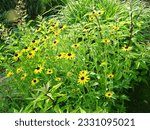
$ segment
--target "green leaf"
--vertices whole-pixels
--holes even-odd
[[[54,111],[57,113],[62,113],[62,112],[58,104],[54,106]]]
[[[51,91],[50,89],[51,94],[55,93],[55,92],[62,84],[62,82],[52,87]]]
[[[81,113],[85,113],[87,112],[80,107],[79,108]]]

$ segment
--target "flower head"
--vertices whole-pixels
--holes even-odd
[[[27,54],[27,58],[31,59],[32,58],[35,56],[35,51],[31,51]]]
[[[47,69],[46,74],[50,75],[51,74],[53,73],[53,70],[51,69]]]
[[[17,68],[16,73],[19,73],[23,71],[23,69],[21,68]]]
[[[79,48],[80,44],[73,44],[71,47],[76,49]]]
[[[82,85],[86,84],[90,79],[88,76],[89,75],[79,75],[78,79],[78,83]]]
[[[113,26],[112,29],[114,31],[118,31],[119,29],[119,27],[115,26]]]
[[[132,47],[127,45],[124,45],[124,47],[122,47],[122,51],[128,51],[132,50]]]
[[[21,52],[16,52],[13,57],[13,58],[15,61],[19,60],[20,56],[21,56]]]
[[[12,71],[8,71],[10,72],[7,72],[6,77],[11,77],[14,73]]]
[[[35,78],[31,81],[31,85],[33,86],[39,82],[39,79]]]
[[[67,72],[67,77],[71,77],[73,75],[72,72],[68,71],[70,72]]]
[[[110,98],[113,96],[113,92],[112,91],[108,91],[105,93],[105,97]]]
[[[75,58],[75,54],[71,52],[72,53],[66,53],[66,54],[65,58],[68,59],[74,59]]]
[[[87,75],[89,72],[87,70],[83,70],[79,72],[79,74],[80,76],[85,75]]]
[[[56,77],[55,80],[56,81],[61,81],[61,78],[60,77]]]
[[[43,67],[39,65],[39,66],[36,67],[34,71],[35,74],[41,73],[43,69]]]
[[[111,73],[112,74],[108,74],[107,77],[110,79],[114,77],[115,76]]]
[[[109,44],[110,42],[110,40],[105,38],[106,39],[102,39],[102,42],[106,44]]]
[[[53,42],[52,46],[57,46],[58,42],[58,40],[56,38]]]
[[[21,79],[21,80],[25,80],[27,76],[27,74],[26,73],[22,74]]]
[[[56,56],[57,59],[61,59],[66,57],[66,53],[62,52]]]

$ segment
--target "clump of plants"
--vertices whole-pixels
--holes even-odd
[[[11,52],[6,63],[2,64],[6,71],[7,82],[1,87],[6,87],[5,93],[10,94],[8,99],[3,97],[3,100],[12,101],[10,105],[11,111],[20,112],[126,112],[126,107],[123,102],[130,99],[126,96],[127,89],[134,87],[135,83],[142,81],[148,84],[148,82],[138,71],[148,73],[149,69],[149,64],[150,52],[144,38],[144,34],[140,33],[144,29],[148,28],[147,17],[147,10],[142,6],[137,5],[137,2],[127,2],[124,4],[111,2],[109,1],[110,6],[116,4],[115,10],[112,10],[113,13],[108,12],[104,2],[95,0],[90,3],[91,5],[87,12],[82,11],[83,8],[74,12],[67,12],[50,19],[42,18],[37,19],[37,23],[35,27],[31,27],[32,21],[22,25],[19,25],[10,37],[5,40],[5,43],[9,44],[6,48]],[[83,17],[79,19],[76,15],[82,13]],[[67,21],[75,18],[72,23]],[[70,17],[65,22],[66,15]]]

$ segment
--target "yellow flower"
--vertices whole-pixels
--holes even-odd
[[[57,37],[60,33],[60,30],[56,30],[58,31],[54,31],[54,35]]]
[[[42,41],[47,41],[48,40],[48,36],[44,36],[42,39]]]
[[[31,42],[32,44],[36,44],[39,43],[39,40],[32,40]]]
[[[27,47],[27,46],[23,48],[22,52],[28,52],[30,49],[30,47]]]
[[[74,44],[70,47],[75,48],[77,48],[75,49],[79,48],[80,44]]]
[[[39,28],[37,28],[35,32],[40,32],[41,30],[40,26]]]
[[[53,42],[52,46],[57,46],[58,42],[58,40],[56,38]]]
[[[18,68],[16,71],[16,73],[19,73],[23,71],[23,69],[22,68]]]
[[[122,47],[123,52],[124,51],[128,51],[132,50],[132,47],[128,46],[129,45],[124,45],[124,47]]]
[[[89,21],[92,21],[96,19],[96,17],[91,15],[89,17]]]
[[[89,73],[87,70],[83,70],[79,72],[80,77],[81,76],[86,75]]]
[[[75,58],[75,54],[71,52],[72,53],[67,53],[65,57],[67,59],[71,59]]]
[[[105,93],[105,97],[110,98],[113,96],[113,92],[111,91],[109,91]]]
[[[24,79],[28,76],[27,75],[25,72],[23,75],[22,73],[21,80],[26,80]]]
[[[40,65],[36,67],[34,71],[35,74],[41,73],[43,69],[43,67],[41,67]]]
[[[8,71],[10,72],[7,72],[6,77],[9,77],[13,75],[14,73],[12,71]]]
[[[102,11],[98,10],[98,11],[95,10],[91,13],[95,16],[100,16],[104,14],[104,11]]]
[[[114,77],[115,76],[111,73],[110,75],[109,73],[107,77],[110,79]]]
[[[62,79],[60,77],[56,77],[55,80],[56,81],[60,81]]]
[[[27,56],[27,58],[31,59],[32,58],[35,56],[35,51],[30,51]]]
[[[15,61],[19,60],[19,59],[21,55],[21,53],[20,52],[16,52],[13,57],[13,58]]]
[[[86,84],[90,79],[88,76],[89,75],[79,75],[78,79],[78,83],[82,85]]]
[[[115,26],[113,26],[112,29],[114,31],[118,31],[119,29],[119,27]]]
[[[57,59],[61,59],[66,57],[66,53],[62,52],[56,56]]]
[[[108,39],[102,39],[102,42],[106,44],[109,44],[110,42],[110,40]]]
[[[32,51],[36,51],[34,52],[38,51],[38,48],[37,47],[32,47]]]
[[[59,28],[60,30],[64,30],[66,27],[66,25],[60,25]]]
[[[67,77],[71,77],[73,75],[72,72],[68,71],[70,72],[67,72]]]
[[[31,81],[31,85],[33,86],[39,82],[39,79],[35,78]]]
[[[50,75],[51,74],[53,73],[53,70],[51,69],[47,69],[46,74]]]

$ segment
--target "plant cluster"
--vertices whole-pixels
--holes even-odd
[[[7,109],[11,106],[11,111],[20,112],[125,112],[124,100],[129,100],[126,94],[128,89],[134,87],[136,83],[143,81],[147,85],[148,83],[147,77],[145,77],[149,70],[150,50],[142,33],[142,30],[148,28],[147,17],[147,11],[142,5],[141,7],[135,2],[129,2],[123,3],[106,0],[105,1],[99,0],[87,1],[75,1],[70,7],[70,4],[56,17],[49,19],[39,17],[36,22],[38,23],[33,27],[29,25],[34,21],[30,21],[27,23],[22,25],[18,25],[17,29],[4,41],[10,45],[5,48],[10,52],[6,62],[1,65],[5,67],[7,80],[5,84],[2,88],[6,87],[6,90],[2,94],[8,95],[2,100],[13,101]],[[82,3],[86,5],[85,8],[81,8]],[[1,103],[3,107],[5,105]]]

